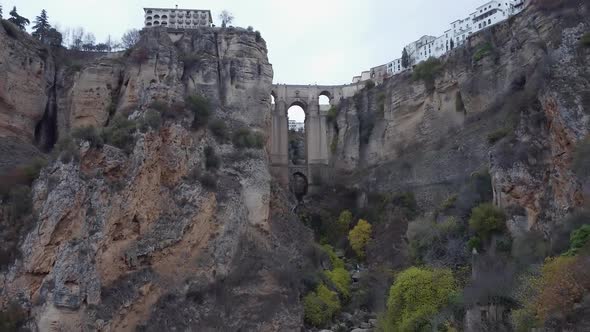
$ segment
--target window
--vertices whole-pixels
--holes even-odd
[[[488,22],[488,24],[491,24],[491,19],[489,19]]]
[[[480,22],[479,26],[480,30],[482,26]]]

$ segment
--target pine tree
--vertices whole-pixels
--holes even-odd
[[[0,3],[0,21],[3,17],[3,13],[2,6]]]
[[[410,65],[410,58],[408,53],[406,49],[407,48],[404,48],[402,53],[402,57],[401,64],[404,69],[409,67]]]
[[[42,42],[45,42],[47,36],[51,28],[51,26],[48,21],[48,18],[47,13],[45,9],[43,9],[40,15],[36,17],[34,23],[32,36],[36,38]]]
[[[14,9],[10,12],[10,16],[12,16],[7,20],[12,23],[20,29],[20,30],[24,31],[26,30],[25,26],[30,24],[30,22],[27,18],[20,16],[17,12],[16,6],[12,8]]]

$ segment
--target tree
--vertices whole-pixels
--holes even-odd
[[[0,19],[4,18],[3,17],[2,5],[0,3]]]
[[[46,37],[45,42],[51,46],[61,46],[63,42],[63,38],[61,33],[56,29],[55,28],[51,28],[47,33]]]
[[[345,235],[348,231],[351,223],[353,219],[353,217],[352,213],[348,210],[343,210],[345,211],[342,211],[336,223],[336,227],[339,235]]]
[[[224,27],[224,28],[228,25],[232,23],[235,17],[234,18],[233,14],[226,10],[224,10],[219,14],[219,18],[222,22],[222,27]]]
[[[410,58],[406,48],[404,48],[402,54],[401,64],[404,69],[409,67],[410,65]]]
[[[51,27],[51,26],[48,21],[48,18],[47,13],[45,9],[43,9],[40,15],[36,17],[34,23],[32,36],[44,43]]]
[[[356,226],[349,232],[348,238],[351,246],[354,251],[359,258],[364,258],[366,254],[365,250],[368,243],[369,243],[372,230],[372,227],[366,220],[360,219]]]
[[[390,289],[387,304],[387,310],[380,324],[384,331],[424,331],[431,330],[432,327],[429,328],[429,320],[441,310],[444,306],[448,304],[450,298],[456,291],[456,282],[450,269],[431,269],[411,267],[397,275],[395,281]]]
[[[484,203],[472,209],[472,213],[469,222],[470,229],[482,240],[486,241],[493,233],[502,231],[506,227],[505,223],[506,217],[502,210],[489,203]]]
[[[83,27],[79,27],[74,29],[71,31],[71,43],[70,48],[74,50],[81,50],[83,42],[83,38],[85,33]]]
[[[20,30],[25,31],[26,29],[26,25],[30,25],[30,21],[26,18],[21,16],[17,13],[17,11],[16,7],[13,7],[12,12],[11,10],[10,15],[11,17],[7,20],[17,26]]]
[[[141,36],[139,31],[136,29],[131,29],[124,33],[121,40],[122,44],[125,49],[129,49],[133,47],[139,41]]]

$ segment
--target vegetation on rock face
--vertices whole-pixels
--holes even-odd
[[[585,33],[582,37],[581,36],[580,43],[582,46],[587,48],[590,47],[590,31],[589,33]]]
[[[264,146],[264,136],[260,133],[254,132],[248,128],[244,127],[239,129],[234,133],[232,141],[235,147],[240,148],[247,148],[262,149]]]
[[[503,138],[509,135],[512,131],[512,129],[508,127],[504,127],[496,130],[487,135],[487,139],[490,144],[494,144],[499,141]]]
[[[219,168],[220,164],[220,158],[216,155],[215,151],[212,146],[207,146],[204,151],[205,155],[205,165],[207,170],[216,170]]]
[[[89,142],[90,146],[93,148],[101,148],[104,143],[99,131],[93,126],[85,126],[76,128],[71,132],[72,138],[80,140]]]
[[[366,247],[370,240],[371,239],[372,227],[366,220],[360,219],[357,224],[349,233],[348,239],[351,247],[359,258],[364,258],[366,255]]]
[[[456,283],[451,271],[447,269],[432,269],[411,267],[397,275],[393,284],[390,289],[387,301],[387,309],[384,316],[381,317],[380,326],[383,331],[417,331],[430,330],[432,327],[429,320],[438,313],[440,309],[447,305],[456,291]]]
[[[314,292],[311,292],[305,296],[303,300],[304,310],[304,318],[307,323],[313,326],[320,327],[326,326],[332,319],[335,314],[341,309],[341,305],[337,293],[328,289],[324,284],[320,284]]]
[[[335,121],[338,115],[338,110],[335,106],[331,106],[326,116],[326,120],[329,122],[331,122]]]
[[[413,80],[422,80],[424,83],[427,91],[433,91],[434,89],[435,77],[443,70],[443,65],[439,59],[435,58],[429,58],[429,59],[415,66],[413,73]]]
[[[123,115],[118,114],[113,118],[109,126],[103,129],[102,133],[103,139],[105,143],[121,149],[129,153],[131,153],[135,145],[135,139],[134,135],[137,129],[137,122],[129,119]]]
[[[506,222],[506,217],[503,211],[490,203],[483,203],[473,209],[469,222],[470,229],[476,234],[476,236],[485,241],[488,240],[493,233],[502,232],[506,227],[505,220]]]
[[[478,47],[472,59],[476,62],[480,61],[480,60],[489,55],[492,54],[493,50],[493,46],[488,42]]]
[[[590,238],[590,224],[586,224],[571,233],[570,242],[570,249],[563,255],[568,256],[574,256],[578,254],[580,250],[586,246],[589,242]],[[590,219],[588,222],[590,223]]]
[[[372,80],[370,79],[366,81],[365,84],[364,88],[368,90],[369,90],[375,87],[375,82]]]
[[[351,278],[349,272],[345,268],[341,267],[337,267],[330,271],[325,271],[325,274],[328,278],[334,285],[339,293],[343,298],[346,302],[350,298],[350,294]]]
[[[207,124],[211,113],[209,101],[205,97],[198,95],[192,95],[187,98],[185,102],[188,109],[192,111],[194,115],[194,119],[191,126],[195,129],[199,129]]]
[[[227,132],[228,130],[226,125],[224,121],[220,119],[216,119],[209,124],[209,129],[218,141],[222,142],[226,140],[228,135]]]

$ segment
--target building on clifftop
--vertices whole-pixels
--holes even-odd
[[[203,27],[211,27],[213,22],[210,10],[188,9],[179,9],[177,5],[176,8],[144,8],[144,22],[145,28],[164,27],[175,29],[195,29]]]

